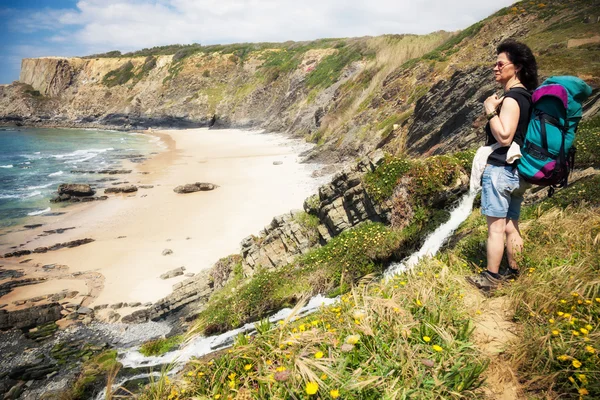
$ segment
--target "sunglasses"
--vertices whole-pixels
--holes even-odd
[[[500,70],[502,70],[505,66],[513,64],[514,63],[509,62],[505,62],[499,61],[494,64],[494,68],[496,67]]]

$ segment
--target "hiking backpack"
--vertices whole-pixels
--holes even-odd
[[[578,124],[582,116],[582,103],[591,95],[592,89],[582,80],[573,76],[553,76],[544,81],[541,86],[534,91],[532,95],[533,104],[531,118],[521,150],[523,157],[519,160],[518,169],[519,173],[527,182],[542,186],[550,186],[549,197],[553,194],[555,188],[567,186],[568,176],[574,165],[576,148],[573,144]]]

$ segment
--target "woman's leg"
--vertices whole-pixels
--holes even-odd
[[[507,252],[509,266],[514,269],[518,269],[518,265],[516,259],[522,251],[523,245],[523,240],[520,233],[518,225],[518,220],[510,219],[506,219],[505,227]]]
[[[506,225],[506,219],[504,218],[493,217],[487,216],[488,231],[487,246],[487,270],[494,273],[498,273],[504,250],[504,241]]]

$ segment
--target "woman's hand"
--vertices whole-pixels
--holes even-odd
[[[489,114],[496,110],[501,103],[502,103],[502,98],[497,97],[497,94],[494,94],[490,96],[484,101],[484,106],[486,114]]]

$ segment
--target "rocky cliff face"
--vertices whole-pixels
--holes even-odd
[[[0,123],[125,128],[205,126],[215,115],[217,126],[256,127],[291,133],[320,144],[310,157],[334,156],[335,160],[349,160],[378,148],[394,153],[406,151],[414,155],[439,154],[463,149],[483,142],[481,101],[495,89],[491,69],[497,43],[512,36],[528,44],[537,56],[542,77],[558,74],[578,75],[594,87],[600,86],[600,72],[594,60],[600,57],[600,48],[587,38],[596,36],[600,27],[596,17],[600,2],[579,0],[568,4],[555,0],[550,0],[542,6],[528,3],[518,7],[506,8],[455,35],[439,32],[424,36],[408,35],[387,35],[373,38],[329,39],[314,42],[196,47],[183,47],[174,54],[146,51],[118,57],[93,56],[88,58],[47,58],[23,60],[20,83],[0,87]],[[586,109],[597,113],[596,95]]]

